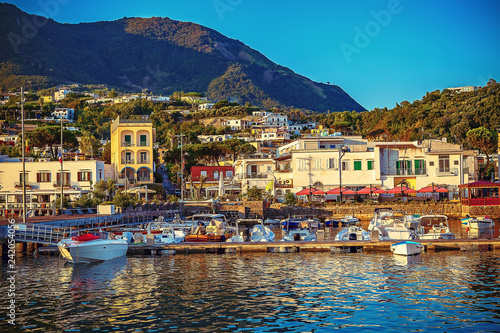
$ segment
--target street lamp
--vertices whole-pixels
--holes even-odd
[[[127,174],[127,154],[128,142],[125,142],[125,167],[124,171],[125,181],[125,196],[127,193],[127,183],[128,179]]]
[[[342,204],[342,159],[345,154],[345,153],[349,151],[349,148],[346,146],[342,146],[342,147],[339,151],[339,175],[340,193],[340,201]]]

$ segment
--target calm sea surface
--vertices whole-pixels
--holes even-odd
[[[329,332],[335,329],[354,332],[369,331],[500,332],[500,252],[439,252],[425,253],[408,259],[386,254],[333,254],[325,253],[216,255],[212,254],[133,256],[90,265],[70,265],[57,256],[35,256],[19,257],[17,265],[17,327],[6,325],[7,290],[5,257],[2,263],[0,291],[2,307],[0,332],[61,332],[65,331],[140,332],[166,331],[171,332]]]

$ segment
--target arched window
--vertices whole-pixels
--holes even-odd
[[[217,180],[219,179],[219,172],[218,170],[214,170],[213,175],[214,179]]]
[[[276,195],[278,196],[282,196],[283,195],[283,191],[281,189],[277,189],[279,190],[276,190]]]
[[[318,189],[323,190],[324,185],[320,182],[315,182],[313,185],[314,188]]]

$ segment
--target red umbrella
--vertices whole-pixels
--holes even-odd
[[[397,186],[387,191],[387,193],[417,193],[417,191],[413,189],[409,188],[405,186]]]
[[[386,194],[387,192],[383,189],[378,189],[372,192],[374,194]]]
[[[438,189],[434,192],[441,193],[446,193],[450,192],[446,189],[444,188],[440,188]]]
[[[356,192],[352,190],[346,188],[342,188],[342,195],[349,195],[356,194]],[[340,195],[340,188],[334,188],[336,189],[332,189],[326,192],[326,194],[333,194]]]
[[[335,194],[339,195],[340,193],[340,188],[334,188],[336,189],[332,189],[326,192],[326,194]],[[342,188],[342,193],[344,193],[346,189],[347,188]]]
[[[316,191],[318,190],[314,188],[306,188],[296,193],[296,195],[307,195],[311,194]]]
[[[324,191],[317,189],[319,190],[317,190],[311,193],[314,195],[324,195],[325,193]]]
[[[362,189],[358,191],[357,190],[357,194],[366,194],[375,193],[374,191],[378,190],[378,188],[376,187],[367,187]],[[385,194],[385,191],[384,192]]]

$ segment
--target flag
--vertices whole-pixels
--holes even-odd
[[[59,150],[59,161],[62,165],[62,159],[61,150]]]

